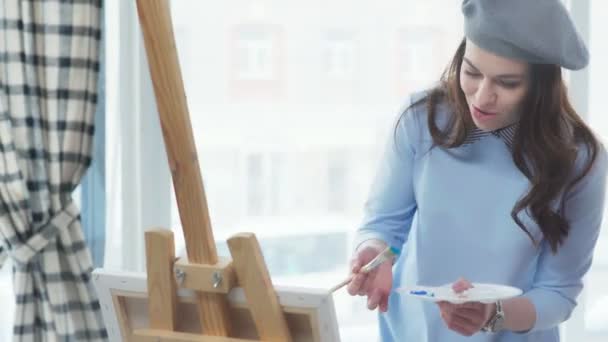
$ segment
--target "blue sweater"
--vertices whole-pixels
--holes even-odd
[[[527,333],[502,332],[497,334],[478,333],[469,338],[445,328],[436,305],[392,292],[387,313],[379,315],[381,341],[410,341],[414,342],[437,341],[518,341],[552,342],[559,341],[558,325],[570,317],[583,286],[582,278],[591,265],[593,252],[600,229],[604,205],[607,159],[606,150],[601,146],[592,170],[573,190],[567,198],[565,214],[572,230],[554,255],[536,223],[527,213],[520,213],[519,217],[539,244],[535,245],[511,218],[511,209],[528,189],[529,181],[516,167],[511,156],[508,135],[496,134],[477,135],[462,146],[452,149],[432,148],[432,139],[428,130],[426,105],[409,108],[398,123],[395,136],[391,133],[365,208],[365,217],[357,236],[356,244],[369,239],[378,239],[403,250],[393,269],[393,288],[414,285],[445,285],[463,277],[473,282],[505,284],[523,289],[524,295],[534,304],[537,314],[535,326]],[[437,124],[442,128],[451,113],[446,103],[437,107]],[[577,160],[578,171],[589,156],[582,148]],[[420,99],[425,94],[415,94],[410,101]]]

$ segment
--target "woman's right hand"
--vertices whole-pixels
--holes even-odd
[[[392,261],[388,260],[367,274],[359,273],[361,267],[369,262],[385,249],[379,244],[364,244],[355,251],[351,263],[351,277],[353,277],[347,288],[350,295],[359,295],[368,297],[368,309],[373,310],[379,307],[381,312],[386,312],[388,308],[388,299],[392,286]]]

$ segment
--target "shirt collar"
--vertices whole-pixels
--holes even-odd
[[[516,131],[517,131],[518,125],[517,123],[511,125],[497,130],[491,131],[484,131],[476,127],[468,134],[464,141],[463,146],[472,144],[486,136],[493,135],[503,140],[503,141],[507,146],[510,150],[512,148],[514,136]]]

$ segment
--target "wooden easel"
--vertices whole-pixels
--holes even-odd
[[[248,307],[255,324],[259,341],[271,341],[290,342],[292,338],[286,319],[275,292],[256,237],[252,234],[238,234],[227,240],[233,260],[218,259],[188,111],[186,98],[173,34],[169,0],[136,0],[142,30],[166,148],[186,244],[188,260],[175,259],[173,233],[166,230],[146,231],[146,247],[149,329],[136,329],[130,336],[136,341],[181,341],[238,342],[253,341],[234,337],[231,327],[236,321],[230,314],[225,295],[237,284],[244,289]],[[178,312],[176,295],[178,287],[196,290],[196,302],[202,334],[176,332]]]

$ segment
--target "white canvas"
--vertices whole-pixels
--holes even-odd
[[[295,308],[314,311],[313,319],[319,328],[319,342],[340,342],[336,315],[332,295],[325,289],[274,286],[282,307]],[[93,282],[97,290],[110,341],[122,341],[121,333],[112,294],[123,293],[138,293],[144,298],[147,294],[147,282],[145,273],[140,273],[120,271],[113,271],[102,269],[96,269],[93,273]],[[134,328],[147,328],[147,311],[145,305],[129,311],[137,317],[129,317]],[[228,301],[231,306],[242,306],[247,305],[243,289],[237,287],[228,294]],[[194,292],[187,289],[178,289],[178,297],[183,298],[194,297]]]

